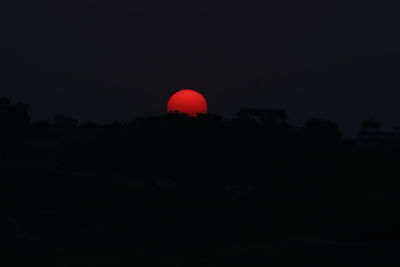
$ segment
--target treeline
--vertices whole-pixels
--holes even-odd
[[[291,127],[287,124],[279,124],[272,121],[260,121],[253,119],[236,119],[228,120],[216,115],[201,115],[195,118],[180,114],[166,114],[159,117],[139,118],[126,123],[115,122],[111,124],[103,125],[88,122],[84,123],[64,115],[56,115],[53,121],[38,121],[32,122],[25,104],[12,104],[7,98],[0,98],[0,149],[3,160],[21,157],[27,158],[57,160],[62,167],[78,170],[117,170],[133,172],[152,172],[162,174],[179,173],[179,168],[173,169],[177,162],[181,162],[180,167],[204,165],[197,170],[221,167],[225,164],[224,169],[229,170],[232,166],[259,165],[268,164],[263,158],[270,162],[285,161],[296,157],[289,151],[297,153],[305,150],[320,149],[336,149],[343,145],[337,126],[333,122],[317,119],[308,120],[302,128]]]
[[[82,123],[65,116],[56,116],[53,121],[32,122],[24,104],[14,104],[3,97],[0,101],[0,146],[1,194],[3,198],[2,229],[6,242],[19,249],[20,241],[29,242],[23,258],[32,263],[39,258],[48,262],[61,258],[60,267],[84,259],[82,266],[102,266],[108,264],[119,266],[130,266],[126,261],[143,260],[156,264],[152,255],[157,254],[166,261],[194,264],[200,255],[191,252],[205,249],[209,252],[226,255],[227,259],[240,252],[227,247],[234,243],[279,242],[295,234],[312,235],[324,239],[382,243],[393,242],[400,236],[397,227],[400,221],[395,215],[400,199],[397,188],[399,153],[398,147],[377,146],[363,147],[342,138],[335,123],[321,119],[309,119],[301,128],[282,123],[241,118],[226,119],[216,115],[204,115],[189,117],[182,114],[166,114],[158,117],[138,118],[126,123],[117,122],[105,125]],[[116,248],[110,243],[121,247],[135,247],[135,252]],[[93,253],[93,247],[98,248],[95,260],[88,253]],[[170,186],[158,183],[154,177],[159,177]],[[213,262],[218,256],[209,255],[206,261]],[[51,250],[39,248],[53,243]]]
[[[0,98],[0,161],[5,168],[8,162],[20,169],[32,169],[55,170],[67,173],[108,174],[121,174],[144,176],[164,176],[176,182],[209,186],[218,185],[263,186],[274,181],[290,180],[294,184],[302,184],[308,179],[316,179],[320,184],[332,179],[333,185],[342,185],[337,182],[352,177],[346,184],[358,184],[357,179],[363,179],[362,184],[377,180],[373,177],[378,171],[381,180],[393,175],[381,175],[388,173],[398,173],[396,165],[400,150],[398,144],[362,146],[358,146],[356,142],[342,138],[336,124],[330,121],[321,119],[311,119],[305,122],[303,127],[295,127],[285,123],[279,123],[272,120],[265,121],[247,118],[226,119],[217,115],[202,115],[192,117],[181,114],[167,114],[157,117],[137,118],[125,123],[116,122],[104,125],[87,122],[82,124],[78,120],[62,115],[57,115],[52,122],[40,121],[32,122],[25,104],[12,104],[7,98]]]

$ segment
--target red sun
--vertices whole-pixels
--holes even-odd
[[[173,94],[169,99],[167,106],[167,112],[177,112],[184,113],[190,116],[197,116],[197,114],[203,114],[207,113],[208,105],[206,99],[199,93],[193,90],[185,89],[186,90],[181,90]]]

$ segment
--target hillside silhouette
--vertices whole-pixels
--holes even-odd
[[[1,223],[2,242],[12,266],[225,266],[236,264],[247,266],[397,266],[396,252],[400,235],[397,211],[400,204],[398,189],[400,146],[396,140],[375,142],[367,146],[342,138],[337,125],[331,121],[315,118],[306,121],[302,127],[295,127],[281,122],[243,118],[228,119],[210,114],[192,117],[177,113],[165,114],[157,117],[137,118],[125,123],[118,122],[102,125],[89,122],[83,123],[64,115],[57,115],[53,121],[31,121],[27,105],[0,98],[0,159],[2,208]]]

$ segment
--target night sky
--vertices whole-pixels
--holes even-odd
[[[362,120],[372,116],[381,121],[387,129],[396,124],[400,126],[400,43],[398,6],[395,1],[361,1],[279,0],[232,3],[177,1],[126,1],[52,0],[30,1],[7,0],[0,5],[0,95],[29,104],[33,119],[49,119],[61,112],[85,121],[107,122],[115,120],[127,120],[137,116],[158,115],[164,112],[168,97],[176,90],[187,88],[196,89],[208,98],[211,113],[233,116],[241,108],[281,108],[287,110],[293,123],[302,123],[305,119],[317,116],[337,121],[345,133],[358,128]]]

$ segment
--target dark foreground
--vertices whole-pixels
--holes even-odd
[[[242,189],[222,188],[191,188],[160,182],[161,178],[146,178],[148,182],[132,177],[123,181],[115,177],[83,174],[27,173],[9,169],[7,175],[14,182],[2,185],[2,213],[1,217],[2,247],[7,256],[3,258],[5,266],[225,266],[235,265],[244,266],[398,266],[399,232],[386,217],[368,218],[369,211],[356,217],[347,210],[339,211],[327,206],[322,207],[307,196],[287,199],[271,194],[267,195],[253,188]],[[371,213],[377,210],[371,207]]]
[[[14,104],[0,97],[0,241],[6,256],[1,258],[3,266],[227,266],[399,266],[400,224],[398,213],[400,202],[399,186],[400,136],[397,132],[383,137],[367,131],[353,140],[343,140],[337,127],[333,122],[312,118],[301,127],[293,127],[285,122],[272,119],[239,118],[230,120],[211,115],[188,117],[181,114],[171,114],[106,125],[79,122],[64,116],[57,116],[53,122],[31,122],[25,104]]]

